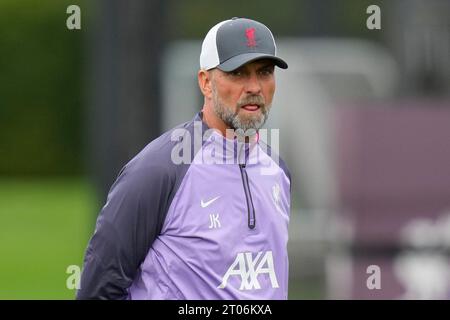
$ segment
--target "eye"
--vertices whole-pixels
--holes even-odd
[[[272,74],[273,74],[274,71],[273,68],[265,68],[261,70],[260,73],[260,74],[264,76],[268,76]]]
[[[235,77],[239,77],[243,75],[243,72],[241,70],[237,69],[237,70],[230,71],[229,73],[230,75]]]

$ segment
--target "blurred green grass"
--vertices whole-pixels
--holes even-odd
[[[96,204],[93,189],[87,180],[79,178],[60,178],[54,179],[33,180],[27,179],[0,179],[0,299],[74,299],[75,291],[67,289],[66,282],[68,275],[65,271],[69,265],[77,265],[81,266],[85,248],[93,227],[95,219]]]

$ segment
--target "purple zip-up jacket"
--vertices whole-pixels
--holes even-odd
[[[290,205],[290,175],[283,161],[271,152],[270,148],[261,141],[246,144],[227,139],[214,130],[208,130],[200,112],[192,120],[165,133],[150,143],[122,169],[111,189],[97,221],[94,234],[90,240],[85,256],[80,288],[77,293],[77,299],[287,299],[288,285],[288,261],[287,248]],[[199,143],[194,134],[210,133]]]

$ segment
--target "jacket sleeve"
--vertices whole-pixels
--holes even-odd
[[[95,230],[86,250],[80,284],[80,288],[77,292],[77,299],[128,299],[128,289],[131,285],[154,240],[160,232],[165,218],[170,190],[172,189],[171,182],[166,169],[153,165],[148,165],[144,168],[124,168],[111,188],[107,200],[98,217]]]

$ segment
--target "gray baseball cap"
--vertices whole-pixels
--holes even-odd
[[[275,41],[271,31],[262,23],[250,19],[242,18],[233,18],[219,23],[209,30],[203,42],[200,57],[200,68],[208,70],[216,67],[226,72],[234,70],[249,62],[260,59],[268,59],[273,60],[274,64],[283,69],[288,69],[287,63],[276,55],[277,50]]]

